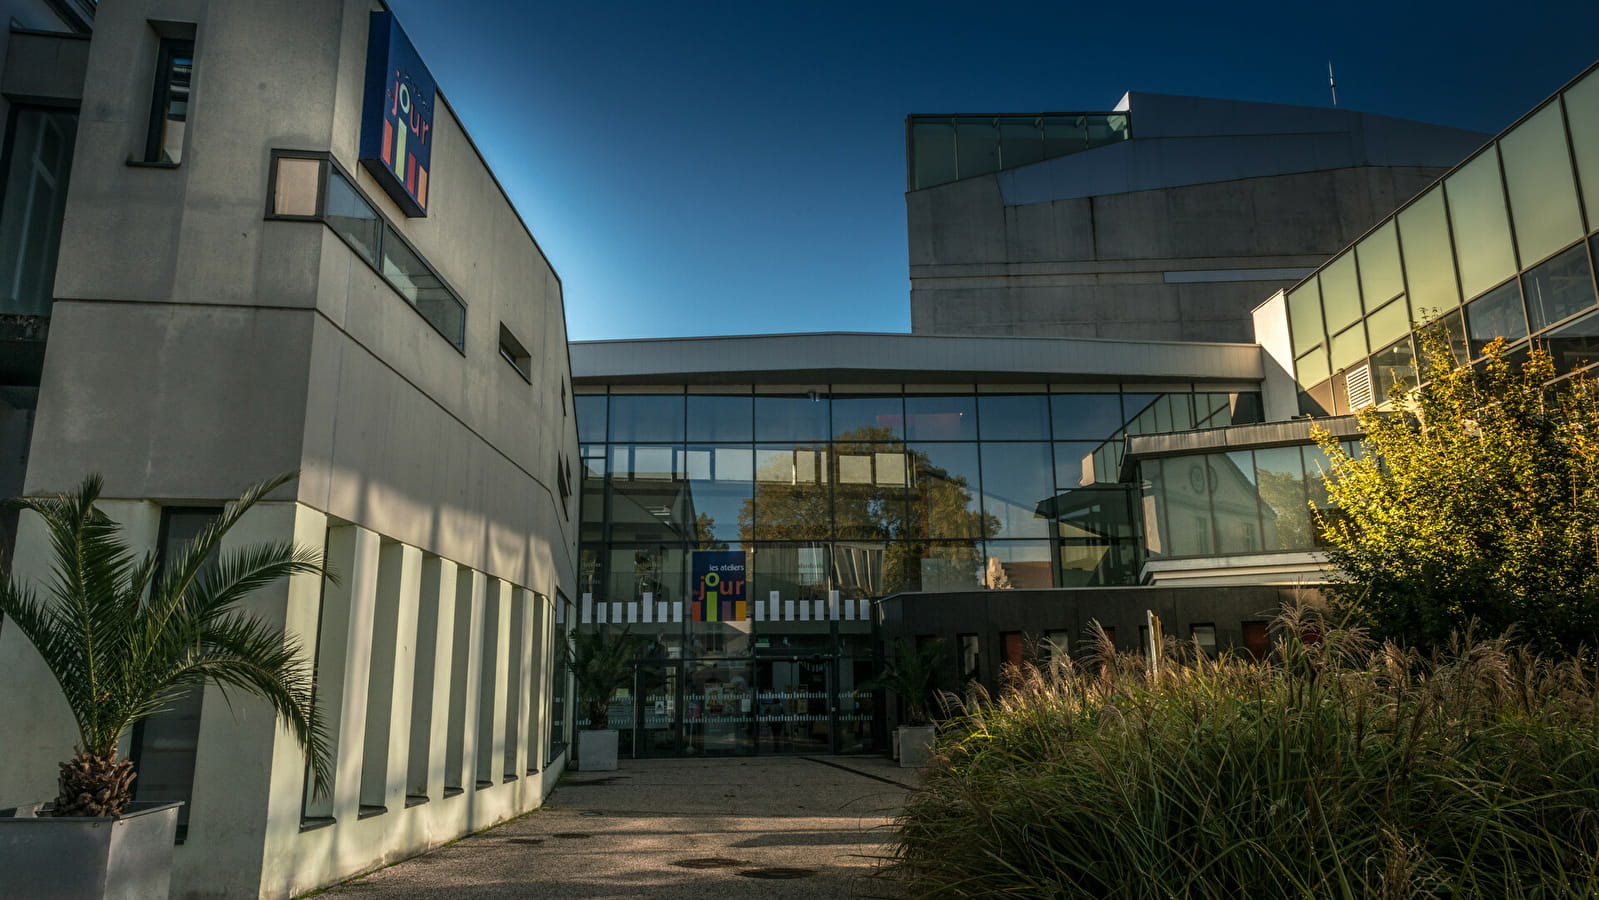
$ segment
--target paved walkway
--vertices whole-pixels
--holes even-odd
[[[814,898],[895,896],[890,885],[867,877],[891,836],[889,821],[902,804],[913,774],[884,759],[854,757],[815,757],[625,761],[617,772],[569,772],[542,809],[514,821],[329,890],[324,897],[441,898]],[[716,862],[716,868],[689,868],[679,862]]]

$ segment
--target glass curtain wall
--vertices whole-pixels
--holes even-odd
[[[1133,584],[1139,559],[1136,487],[1121,481],[1121,450],[1126,434],[1259,421],[1259,396],[1252,392],[1100,390],[1096,393],[941,391],[855,392],[837,385],[830,391],[578,395],[576,404],[583,466],[580,628],[619,624],[652,638],[651,659],[625,701],[613,704],[610,724],[623,732],[624,751],[642,755],[871,751],[879,747],[873,695],[859,686],[871,675],[871,600],[899,592]]]
[[[1492,340],[1505,339],[1513,359],[1534,343],[1550,349],[1561,377],[1599,362],[1599,295],[1595,283],[1595,247],[1599,242],[1599,67],[1585,73],[1287,294],[1288,317],[1302,412],[1317,415],[1350,412],[1356,373],[1369,372],[1374,402],[1384,403],[1391,389],[1414,384],[1426,361],[1418,361],[1415,334],[1437,329],[1444,334],[1459,364],[1477,363]]]

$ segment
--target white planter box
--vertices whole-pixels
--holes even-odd
[[[618,769],[618,742],[619,734],[618,730],[586,730],[578,732],[578,769],[582,771],[609,771]]]
[[[931,725],[923,726],[901,726],[896,730],[899,753],[899,765],[903,768],[918,768],[926,764],[929,759],[936,734],[936,727]]]
[[[40,900],[91,900],[161,900],[168,897],[179,803],[131,803],[121,817],[69,818],[35,817],[37,805],[0,811],[0,895],[36,898]]]

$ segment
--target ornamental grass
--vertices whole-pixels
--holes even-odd
[[[1458,639],[1450,649],[1425,658],[1391,644],[1377,645],[1358,629],[1330,627],[1312,607],[1300,606],[1278,620],[1270,659],[1207,658],[1196,649],[1170,644],[1158,674],[1151,674],[1142,656],[1118,653],[1102,633],[1091,657],[1011,668],[997,698],[977,692],[955,702],[956,715],[944,725],[933,763],[899,820],[900,836],[887,872],[919,897],[1244,898],[1558,898],[1599,896],[1599,679],[1587,663],[1538,657],[1503,640]]]

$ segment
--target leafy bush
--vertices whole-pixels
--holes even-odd
[[[944,730],[934,762],[900,820],[901,835],[888,871],[919,896],[1184,898],[1289,897],[1590,897],[1599,892],[1599,678],[1580,662],[1546,660],[1500,640],[1462,641],[1430,658],[1369,640],[1361,630],[1328,628],[1310,608],[1284,614],[1270,661],[1211,660],[1177,646],[1158,676],[1149,676],[1140,657],[1118,654],[1105,640],[1092,660],[1012,670],[1010,684],[997,699],[970,695]]]

